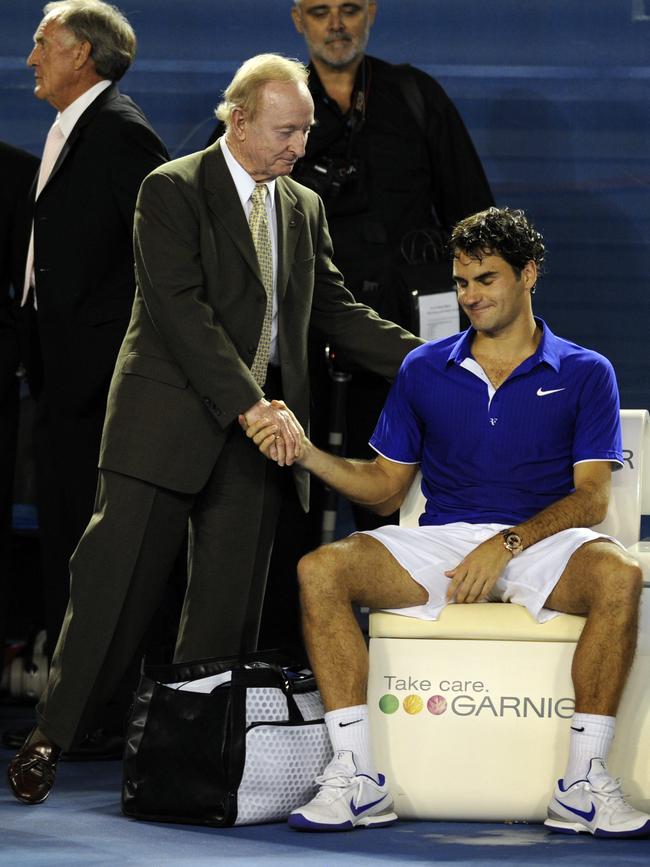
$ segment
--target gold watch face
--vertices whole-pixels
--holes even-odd
[[[522,541],[520,535],[514,532],[504,533],[504,543],[507,549],[513,552],[521,549],[522,545]]]

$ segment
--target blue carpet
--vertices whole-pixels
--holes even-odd
[[[473,864],[477,865],[524,864],[528,867],[552,864],[590,865],[648,865],[650,841],[613,841],[551,835],[542,826],[419,822],[402,822],[388,829],[326,835],[311,835],[294,832],[283,824],[227,829],[216,829],[137,822],[122,818],[119,806],[120,762],[89,763],[64,763],[60,766],[56,788],[47,803],[33,808],[16,803],[3,785],[0,794],[0,865],[27,867],[146,865],[244,865],[253,864],[269,867],[292,864],[343,865],[372,863]],[[4,766],[11,753],[0,750],[0,760]]]

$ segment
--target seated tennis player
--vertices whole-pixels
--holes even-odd
[[[506,601],[525,606],[540,623],[563,611],[588,618],[575,652],[572,670],[575,699],[568,764],[551,797],[546,825],[558,832],[627,837],[650,835],[650,816],[631,807],[606,768],[618,705],[635,652],[642,577],[639,566],[616,540],[588,529],[605,519],[612,469],[622,464],[618,390],[612,366],[603,356],[555,336],[545,322],[533,316],[532,298],[544,257],[543,239],[520,211],[492,208],[461,221],[452,232],[453,269],[459,304],[472,322],[468,331],[418,347],[406,357],[370,441],[378,456],[372,461],[349,460],[318,451],[305,436],[299,464],[350,499],[388,515],[401,504],[419,468],[427,504],[417,529],[394,526],[358,533],[310,553],[298,564],[305,640],[323,699],[335,757],[318,780],[319,792],[313,800],[291,814],[288,824],[300,830],[325,831],[384,826],[396,821],[389,789],[371,757],[366,700],[368,661],[366,646],[353,611],[353,603],[434,620],[446,604]],[[267,455],[276,430],[262,420],[246,431]]]

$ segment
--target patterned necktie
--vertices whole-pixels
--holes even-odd
[[[48,179],[65,142],[65,138],[57,119],[49,130],[45,144],[37,182],[36,197],[37,199]],[[29,294],[30,286],[35,285],[33,272],[34,264],[34,227],[32,222],[31,232],[26,263],[25,276],[21,306],[25,305]]]
[[[266,184],[257,184],[251,196],[252,207],[249,218],[249,223],[252,236],[257,255],[262,280],[266,293],[266,308],[262,328],[256,353],[251,370],[253,377],[260,386],[264,385],[266,378],[271,346],[271,329],[273,305],[273,261],[271,241],[265,202],[268,190]]]

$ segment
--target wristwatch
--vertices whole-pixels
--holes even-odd
[[[521,536],[516,532],[511,529],[506,529],[501,531],[504,546],[512,555],[514,557],[518,555],[524,550]]]

